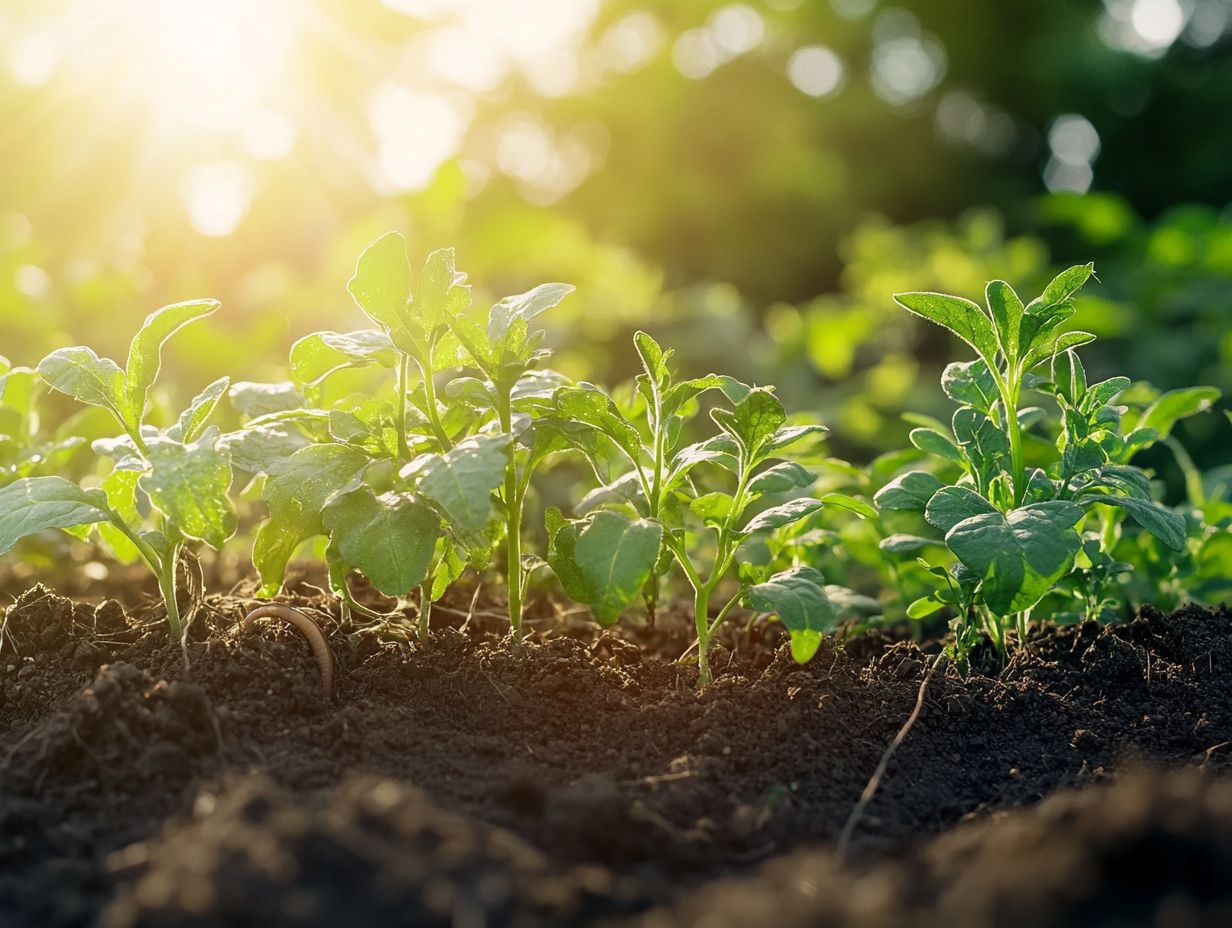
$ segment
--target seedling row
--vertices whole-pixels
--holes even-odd
[[[961,662],[983,640],[1004,654],[1026,644],[1033,622],[1112,618],[1123,613],[1131,580],[1146,598],[1200,594],[1229,575],[1229,505],[1206,495],[1203,480],[1172,432],[1177,421],[1208,410],[1220,395],[1211,387],[1159,392],[1121,376],[1090,383],[1078,351],[1095,337],[1070,326],[1078,293],[1094,276],[1091,264],[1069,268],[1026,304],[1003,280],[988,284],[984,305],[939,293],[899,293],[898,304],[958,336],[968,357],[946,366],[940,387],[956,407],[949,422],[914,414],[909,447],[861,468],[824,456],[825,428],[810,415],[790,414],[776,390],[717,373],[683,379],[669,349],[642,331],[632,341],[643,371],[626,390],[575,381],[552,369],[539,319],[574,290],[553,282],[501,300],[483,314],[448,248],[434,252],[413,272],[402,236],[390,232],[366,248],[347,287],[371,328],[307,333],[291,347],[288,381],[258,384],[222,378],[205,387],[173,421],[153,413],[150,398],[167,340],[220,309],[210,299],[176,304],[152,312],[133,339],[124,365],[83,346],[55,350],[33,368],[3,366],[0,392],[0,554],[50,528],[99,544],[120,562],[144,562],[158,582],[170,637],[181,642],[204,592],[198,549],[220,549],[238,534],[238,511],[263,502],[251,554],[263,598],[279,594],[291,556],[314,539],[348,626],[429,644],[431,607],[469,570],[503,575],[511,646],[521,648],[525,605],[533,583],[554,583],[604,625],[636,611],[652,624],[663,603],[690,594],[699,685],[711,681],[710,652],[716,631],[734,612],[780,621],[802,663],[844,622],[949,617],[948,651]],[[108,414],[115,434],[89,443],[94,457],[83,467],[73,420],[49,435],[38,420],[41,384]],[[1187,498],[1181,506],[1164,506],[1155,475],[1138,462],[1154,445],[1167,449],[1185,476]],[[567,510],[535,502],[554,468],[589,479]],[[356,571],[398,607],[379,613],[355,600],[347,583]],[[367,368],[375,388],[353,395],[332,388],[343,372]],[[839,582],[862,576],[886,590],[875,600]]]

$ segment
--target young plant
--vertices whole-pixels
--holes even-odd
[[[290,555],[305,538],[327,534],[331,582],[345,603],[354,606],[344,584],[348,569],[359,569],[381,593],[402,598],[419,588],[419,635],[426,636],[431,606],[469,564],[480,570],[489,562],[502,532],[493,529],[494,514],[500,514],[509,553],[510,620],[515,639],[520,640],[524,583],[520,531],[523,506],[533,469],[563,442],[530,429],[530,414],[564,378],[535,368],[546,354],[537,347],[544,333],[529,331],[528,323],[573,290],[564,284],[548,284],[495,304],[484,327],[467,314],[471,297],[463,275],[455,271],[453,249],[433,251],[419,276],[413,279],[401,234],[389,233],[364,250],[348,288],[360,308],[379,328],[346,333],[319,332],[299,340],[291,351],[292,372],[314,404],[322,403],[324,380],[342,369],[378,364],[397,372],[389,397],[351,396],[323,409],[304,401],[298,409],[274,411],[249,423],[249,428],[268,430],[293,426],[312,442],[284,459],[269,462],[264,493],[272,514],[258,535],[253,554],[267,594],[279,588]],[[434,383],[443,370],[474,367],[487,379],[454,376],[441,398]]]
[[[613,623],[653,578],[677,564],[692,587],[701,687],[711,682],[709,654],[712,637],[724,618],[742,601],[758,612],[776,612],[791,636],[793,655],[802,662],[812,657],[837,618],[818,570],[797,566],[774,575],[740,558],[741,544],[755,534],[789,525],[819,510],[824,501],[800,496],[767,508],[757,505],[763,497],[799,492],[812,484],[815,476],[797,463],[781,459],[789,446],[826,432],[820,425],[788,425],[785,409],[770,388],[751,388],[723,375],[677,382],[668,364],[673,352],[664,350],[647,334],[639,331],[634,339],[644,370],[637,383],[647,411],[648,441],[605,393],[590,384],[561,388],[554,398],[559,419],[583,428],[572,435],[575,445],[585,453],[603,484],[577,507],[581,519],[567,521],[556,511],[548,511],[549,562],[572,599],[589,604],[600,623]],[[706,441],[679,447],[686,422],[697,414],[699,395],[718,389],[732,405],[709,413],[720,432]],[[722,489],[702,490],[693,471],[702,463],[727,476]],[[734,576],[736,589],[712,618],[710,602],[722,584]],[[828,501],[858,508],[860,502],[835,495]],[[613,456],[622,458],[626,469],[613,479]]]
[[[1111,405],[1130,382],[1120,377],[1089,385],[1074,349],[1095,339],[1090,333],[1059,330],[1074,312],[1073,298],[1093,274],[1092,265],[1081,265],[1059,274],[1038,298],[1025,306],[1007,283],[993,280],[986,288],[987,309],[962,298],[934,293],[903,293],[894,297],[902,307],[950,330],[977,351],[978,359],[947,366],[941,387],[959,406],[947,431],[944,426],[916,428],[911,434],[912,445],[956,469],[962,477],[948,485],[930,471],[909,471],[889,483],[874,498],[880,509],[922,512],[926,521],[940,531],[957,564],[934,594],[912,604],[908,613],[916,618],[947,605],[958,610],[961,625],[974,613],[997,648],[1005,653],[1010,628],[1025,642],[1031,609],[1071,572],[1083,543],[1081,527],[1090,512],[1100,520],[1101,551],[1107,553],[1116,535],[1120,509],[1174,552],[1185,547],[1185,519],[1153,501],[1149,476],[1127,461],[1160,436],[1156,428],[1140,425],[1126,435],[1122,428],[1123,408]],[[1060,429],[1052,439],[1042,432],[1043,410],[1022,405],[1029,391],[1051,394],[1059,409]],[[1028,447],[1041,464],[1028,466]]]
[[[132,341],[125,368],[85,347],[64,348],[51,353],[38,365],[38,373],[52,388],[110,413],[124,433],[117,438],[94,442],[94,450],[115,463],[98,488],[87,489],[58,476],[22,477],[0,491],[0,552],[6,551],[21,538],[45,529],[74,529],[83,538],[95,524],[101,537],[119,556],[143,559],[157,579],[172,639],[181,641],[184,631],[177,595],[177,572],[186,544],[199,540],[219,550],[236,529],[236,515],[229,498],[232,474],[229,456],[219,445],[219,430],[205,425],[228,385],[227,377],[214,382],[193,400],[172,426],[161,429],[146,421],[148,393],[160,370],[162,344],[181,327],[216,312],[220,304],[206,300],[169,305],[149,315]],[[152,528],[143,514],[147,509],[154,520]]]

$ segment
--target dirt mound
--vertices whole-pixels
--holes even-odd
[[[352,778],[314,803],[300,805],[265,777],[249,777],[217,796],[198,796],[196,819],[148,843],[134,845],[112,858],[112,869],[140,874],[107,909],[101,921],[105,928],[193,928],[225,924],[230,926],[391,924],[516,926],[568,922],[582,916],[590,893],[611,894],[612,878],[601,869],[574,870],[563,876],[552,875],[545,857],[512,834],[442,810],[423,793],[386,779]]]
[[[674,907],[657,910],[637,920],[643,928],[704,924],[710,928],[772,923],[783,928],[828,925],[856,928],[1039,928],[1089,928],[1095,926],[1174,928],[1232,924],[1232,784],[1187,773],[1139,774],[1114,785],[1064,792],[1030,809],[1003,813],[940,837],[905,859],[854,872],[842,868],[828,851],[799,853],[771,862],[754,877],[718,881],[696,892]]]

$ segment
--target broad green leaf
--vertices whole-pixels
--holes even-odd
[[[112,517],[102,490],[84,490],[66,479],[54,476],[21,478],[0,489],[0,555],[8,552],[21,539],[47,529],[65,529],[105,521]]]
[[[1025,308],[1021,300],[1009,284],[1001,280],[993,280],[986,285],[986,300],[1004,356],[1012,362],[1017,359],[1019,350],[1019,328]]]
[[[808,438],[820,438],[826,435],[829,431],[828,427],[818,424],[805,424],[803,425],[787,425],[777,428],[761,449],[761,456],[767,457],[774,453]]]
[[[1083,364],[1074,350],[1065,350],[1054,355],[1052,362],[1052,381],[1060,396],[1072,405],[1077,405],[1084,400],[1087,389],[1087,381]]]
[[[786,421],[786,412],[777,397],[768,388],[758,388],[753,390],[731,410],[718,408],[711,411],[711,418],[743,447],[750,459],[756,457],[762,448]]]
[[[1094,274],[1094,267],[1093,263],[1071,267],[1057,275],[1046,287],[1041,297],[1040,301],[1044,307],[1050,307],[1070,300]]]
[[[662,401],[663,413],[665,419],[678,413],[689,403],[702,393],[714,389],[721,389],[724,385],[724,379],[717,375],[711,374],[703,377],[682,381],[674,384],[667,389]]]
[[[405,240],[401,233],[389,232],[370,244],[359,257],[354,274],[347,284],[348,291],[361,310],[375,323],[396,336],[407,334],[403,317],[411,297],[412,274],[406,251]]]
[[[547,283],[538,286],[528,292],[504,298],[492,306],[489,314],[487,334],[490,341],[495,345],[504,342],[510,330],[511,323],[517,318],[529,323],[543,312],[556,306],[575,289],[572,285],[560,283]]]
[[[988,365],[983,360],[977,360],[969,362],[955,362],[947,365],[942,374],[941,385],[947,396],[956,402],[970,406],[988,415],[1000,399],[995,379]]]
[[[741,530],[741,534],[747,535],[759,531],[776,528],[799,521],[821,509],[823,504],[820,500],[812,498],[799,498],[767,509],[753,517]]]
[[[937,491],[929,501],[925,509],[926,522],[946,533],[961,521],[977,515],[997,512],[996,508],[982,496],[971,488],[962,486],[946,486]]]
[[[862,518],[876,518],[878,510],[862,499],[846,494],[832,492],[821,495],[821,502],[825,505],[837,507],[856,514]]]
[[[337,550],[349,565],[358,569],[383,596],[403,597],[427,578],[440,533],[440,518],[430,507],[410,494],[388,493],[377,496],[371,488],[363,486],[349,492],[337,495],[324,510],[323,522]]]
[[[1062,333],[1052,343],[1045,340],[1027,352],[1023,361],[1023,370],[1029,370],[1038,364],[1061,352],[1085,345],[1095,340],[1095,335],[1089,332],[1073,331]]]
[[[711,492],[695,498],[689,501],[689,510],[708,524],[720,525],[724,523],[730,514],[734,501],[732,496],[723,492]]]
[[[811,487],[818,475],[799,464],[794,462],[781,462],[763,471],[751,479],[747,488],[750,495],[755,498],[762,495],[779,493]]]
[[[288,560],[300,543],[310,537],[323,533],[322,512],[331,496],[352,484],[367,465],[369,460],[364,453],[341,444],[317,444],[300,449],[287,458],[271,464],[262,495],[269,506],[271,515],[258,531],[254,544],[253,561],[262,579],[262,596],[274,595],[280,588]]]
[[[190,442],[197,438],[230,384],[230,378],[224,376],[208,386],[192,400],[187,408],[181,414],[175,426],[168,430],[169,436],[179,441]]]
[[[216,312],[221,304],[215,300],[196,300],[164,306],[149,315],[131,343],[125,372],[125,400],[123,408],[127,421],[132,428],[139,427],[144,417],[148,391],[158,376],[161,365],[161,349],[168,338],[187,324]]]
[[[924,292],[895,294],[894,298],[899,305],[911,312],[946,328],[973,347],[981,357],[991,364],[997,352],[998,344],[991,320],[976,303],[962,298],[938,293]]]
[[[948,437],[936,429],[928,428],[915,428],[909,434],[909,439],[912,444],[921,450],[958,464],[965,464],[966,459],[956,444]]]
[[[744,597],[749,608],[761,612],[777,614],[780,621],[790,634],[793,659],[800,663],[808,662],[819,649],[823,635],[834,630],[838,621],[837,614],[825,591],[823,575],[812,567],[795,567],[777,574],[765,582],[749,588]]]
[[[71,347],[57,350],[46,356],[38,365],[38,373],[51,387],[82,402],[108,409],[122,423],[128,423],[125,414],[125,374],[113,360],[100,357],[89,347]]]
[[[658,556],[663,530],[659,523],[644,519],[632,520],[616,512],[602,511],[593,515],[581,530],[574,549],[574,560],[590,591],[589,605],[600,624],[612,624],[642,590],[650,577]]]
[[[115,469],[100,483],[100,488],[105,494],[109,508],[127,525],[134,528],[141,525],[142,519],[137,502],[137,490],[140,471]],[[115,559],[124,564],[135,563],[140,557],[140,552],[132,540],[111,521],[97,523],[98,534]]]
[[[1088,387],[1081,406],[1082,410],[1089,414],[1099,407],[1109,404],[1122,392],[1130,387],[1131,381],[1125,377],[1114,377]]]
[[[575,602],[587,603],[592,596],[588,580],[582,573],[575,560],[575,549],[581,523],[567,520],[557,507],[549,507],[544,514],[548,542],[547,561],[550,567],[561,583],[566,595]]]
[[[981,594],[986,605],[997,615],[1006,616],[1029,608],[1037,603],[1070,568],[1082,542],[1074,527],[1084,514],[1082,508],[1075,503],[1057,500],[1031,504],[1004,515],[1000,512],[986,513],[966,519],[953,526],[946,535],[946,543],[963,565],[981,580]]]
[[[1158,432],[1161,439],[1168,436],[1177,421],[1207,411],[1222,393],[1217,388],[1206,386],[1170,390],[1157,398],[1145,411],[1137,424],[1137,428],[1153,428]]]
[[[982,487],[986,488],[999,473],[1008,472],[1011,466],[1011,457],[1009,441],[1005,434],[982,413],[974,409],[965,407],[957,410],[953,416],[952,427],[955,438],[979,479]]]
[[[310,386],[318,385],[334,372],[351,367],[364,367],[375,363],[388,368],[397,367],[398,353],[386,332],[376,329],[365,329],[344,333],[329,331],[315,332],[301,338],[293,344],[290,353],[291,374],[298,383]]]
[[[888,553],[897,554],[912,553],[928,546],[941,544],[938,541],[914,535],[898,533],[883,538],[879,543],[879,549]]]
[[[491,493],[504,481],[511,436],[486,434],[465,439],[446,453],[421,455],[401,470],[401,477],[412,480],[420,493],[433,503],[445,520],[447,528],[461,539],[472,539],[485,531],[492,514]]]
[[[941,609],[946,607],[946,603],[939,600],[930,595],[917,599],[908,605],[906,612],[907,618],[916,619],[921,619],[933,614]]]
[[[165,515],[171,525],[188,538],[202,540],[218,551],[236,531],[236,514],[229,497],[232,480],[231,462],[225,453],[217,449],[218,431],[212,427],[203,434],[199,441],[187,444],[164,438],[151,440],[148,444],[149,471],[140,477],[139,484],[155,508]]]
[[[583,423],[599,430],[612,439],[636,465],[641,459],[641,439],[637,430],[627,419],[608,395],[593,385],[583,384],[576,387],[566,387],[556,391],[555,400],[558,415],[564,420]]]
[[[881,488],[874,496],[874,503],[880,510],[899,510],[923,512],[929,500],[945,484],[933,474],[922,471],[913,471],[898,476]]]
[[[679,485],[694,467],[702,463],[715,463],[734,474],[739,468],[738,449],[734,440],[724,432],[705,441],[687,446],[679,451],[672,460],[664,485],[665,489],[671,489]]]
[[[616,503],[628,503],[633,505],[640,511],[645,512],[646,501],[639,475],[636,471],[630,471],[620,476],[614,481],[591,490],[572,508],[578,516],[584,515],[601,506]]]
[[[219,447],[227,453],[231,460],[233,468],[251,474],[265,474],[276,468],[279,463],[312,443],[310,439],[298,430],[278,421],[273,421],[254,425],[249,425],[237,431],[225,434],[220,438]]]
[[[428,255],[418,281],[413,287],[410,305],[403,304],[402,317],[407,326],[416,326],[428,332],[445,325],[449,319],[456,316],[468,307],[471,301],[470,287],[465,284],[466,275],[456,270],[454,248],[448,247],[435,250]],[[511,299],[529,297],[529,293]],[[516,315],[510,317],[510,321],[515,318],[524,318]]]
[[[1154,502],[1131,497],[1100,496],[1093,499],[1097,502],[1122,508],[1140,525],[1174,551],[1180,552],[1185,549],[1187,534],[1186,521],[1181,515]]]

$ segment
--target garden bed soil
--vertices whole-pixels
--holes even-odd
[[[1232,757],[1232,615],[1188,607],[1168,617],[1148,609],[1126,626],[1048,628],[1004,668],[988,654],[966,676],[944,663],[927,688],[922,712],[855,831],[848,860],[837,860],[833,845],[882,753],[910,712],[934,653],[877,632],[826,645],[808,666],[795,665],[777,625],[728,622],[712,655],[717,681],[699,694],[693,667],[675,661],[691,641],[685,616],[663,615],[655,631],[633,625],[606,630],[540,602],[521,655],[501,639],[495,604],[481,603],[464,631],[457,628],[471,603],[466,590],[446,602],[427,645],[343,634],[332,603],[301,582],[286,600],[320,610],[337,662],[336,698],[327,699],[305,640],[279,623],[237,630],[250,599],[214,597],[194,625],[187,658],[168,641],[156,607],[127,611],[114,601],[73,601],[35,587],[6,608],[0,663],[0,925],[142,926],[411,924],[808,925],[1232,925],[1232,783],[1219,775]]]

